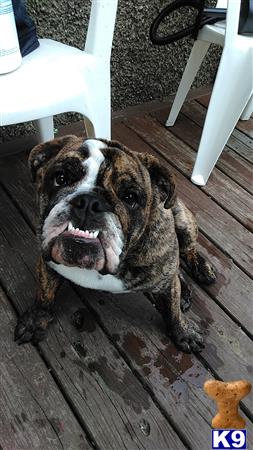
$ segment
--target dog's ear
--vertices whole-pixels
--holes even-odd
[[[62,148],[78,139],[75,135],[68,135],[40,144],[39,144],[32,149],[29,156],[28,163],[33,183],[37,180],[40,170],[50,159],[55,157]]]
[[[145,165],[149,172],[150,177],[152,185],[154,185],[158,188],[162,202],[164,202],[164,207],[167,209],[171,208],[175,202],[176,198],[176,187],[174,177],[169,170],[169,169],[162,165],[162,163],[155,157],[149,154],[142,154],[138,153],[138,156],[143,164]]]

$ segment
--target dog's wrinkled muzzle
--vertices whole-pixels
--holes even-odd
[[[69,199],[68,204],[68,218],[65,222],[64,226],[54,226],[57,218],[51,220],[49,229],[53,239],[48,239],[48,233],[44,230],[45,239],[51,247],[50,252],[50,257],[54,262],[68,266],[92,269],[105,273],[115,273],[119,264],[119,255],[121,254],[123,245],[121,227],[118,218],[113,214],[108,212],[105,202],[98,195],[91,193],[79,193]],[[58,234],[56,230],[59,230]]]
[[[55,262],[69,266],[74,266],[101,271],[105,264],[105,253],[99,238],[86,238],[87,233],[80,230],[75,231],[65,232],[56,239],[51,252],[52,258]]]

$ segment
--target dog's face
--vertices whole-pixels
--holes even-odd
[[[65,136],[35,147],[30,154],[29,163],[32,176],[37,184],[41,222],[40,234],[42,251],[44,258],[60,264],[96,270],[101,273],[116,273],[120,265],[142,237],[149,223],[150,215],[160,208],[171,208],[175,195],[175,187],[173,179],[169,171],[150,155],[136,153],[114,141],[90,139],[85,140],[72,136]]]

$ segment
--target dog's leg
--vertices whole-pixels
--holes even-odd
[[[181,303],[180,301],[181,310],[183,313],[187,311],[191,306],[192,302],[192,291],[188,285],[182,274],[180,272],[179,279],[180,277],[181,287]]]
[[[182,314],[180,305],[181,293],[181,286],[179,277],[176,273],[170,285],[166,291],[156,293],[152,293],[155,305],[158,310],[162,315],[165,321],[169,335],[170,335],[177,346],[185,352],[189,353],[193,351],[198,352],[204,347],[203,340],[197,325],[185,319]]]
[[[215,271],[202,255],[201,256],[197,250],[196,244],[197,244],[198,229],[196,221],[193,215],[180,200],[178,200],[173,208],[175,227],[179,244],[180,254],[190,270],[194,278],[199,282],[205,284],[212,284],[216,279]]]
[[[36,300],[32,307],[27,310],[18,320],[15,330],[15,341],[21,344],[31,341],[35,344],[42,340],[46,337],[49,324],[53,321],[54,316],[53,311],[53,307],[56,293],[61,281],[60,277],[46,265],[42,258],[40,258],[38,264],[37,270],[38,276],[39,287]]]
[[[182,274],[180,272],[179,276],[181,285],[181,297],[180,304],[181,310],[183,313],[187,311],[191,306],[192,302],[192,291],[186,282]],[[156,303],[153,294],[145,290],[144,294],[152,304],[154,306],[156,306]]]

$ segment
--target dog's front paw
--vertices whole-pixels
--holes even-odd
[[[197,325],[193,322],[184,320],[178,324],[173,327],[170,334],[174,342],[179,349],[187,353],[196,352],[200,352],[204,347],[203,338],[199,329]]]
[[[35,305],[25,312],[19,319],[15,329],[14,336],[14,340],[20,345],[31,341],[34,345],[35,344],[46,338],[49,324],[52,322],[54,317],[52,311],[48,309],[43,309],[37,305]]]
[[[214,269],[210,263],[201,255],[198,252],[196,256],[193,263],[191,260],[191,262],[187,261],[187,263],[190,269],[195,280],[197,280],[200,284],[204,284],[208,285],[214,283],[216,279],[216,274]]]

